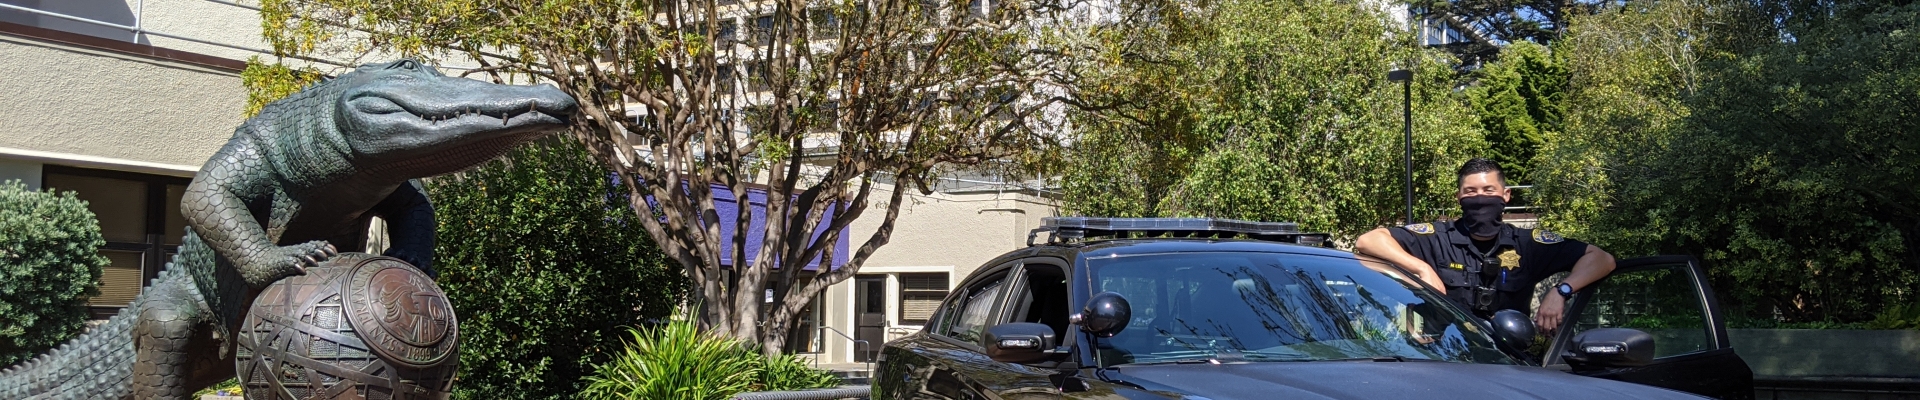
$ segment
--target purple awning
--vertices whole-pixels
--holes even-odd
[[[737,265],[733,259],[733,244],[731,240],[736,226],[735,222],[740,208],[735,199],[733,192],[721,184],[711,184],[711,188],[715,202],[714,207],[719,218],[722,244],[722,263],[726,265]],[[751,225],[746,236],[746,255],[748,263],[757,255],[766,232],[767,192],[765,188],[752,188],[748,194],[749,209],[751,214]],[[850,236],[847,229],[842,229],[835,243],[830,268],[838,268],[848,261],[850,254]],[[830,208],[811,238],[818,240],[827,230],[827,226],[833,216],[833,212]],[[808,271],[818,270],[820,260],[816,259],[809,262],[804,269]]]

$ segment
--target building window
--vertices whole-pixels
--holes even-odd
[[[718,94],[727,95],[734,95],[736,82],[734,66],[730,64],[720,64],[716,66],[714,79],[715,85],[714,89]]]
[[[811,40],[818,40],[835,39],[839,36],[840,22],[838,16],[831,9],[813,9],[808,12],[811,25]]]
[[[970,0],[967,6],[969,16],[974,19],[979,20],[985,20],[990,15],[991,11],[990,7],[986,0]]]
[[[722,21],[719,25],[719,32],[716,38],[720,44],[731,45],[738,39],[738,24],[733,18],[729,18]]]
[[[829,133],[838,131],[837,126],[840,115],[838,102],[833,100],[827,100],[817,104],[815,108],[816,114],[814,120],[810,121],[809,131],[816,133]]]
[[[108,315],[129,304],[140,292],[144,283],[157,276],[161,266],[170,260],[183,240],[186,224],[180,209],[181,199],[190,180],[185,178],[49,165],[43,168],[43,186],[50,190],[73,191],[79,199],[86,201],[100,223],[101,233],[106,242],[101,251],[111,262],[103,269],[100,285],[100,295],[88,300],[97,317]]]
[[[899,277],[900,305],[898,320],[901,325],[918,326],[926,324],[948,293],[948,273],[901,273]]]
[[[752,17],[752,23],[749,29],[750,44],[756,46],[760,46],[768,44],[774,36],[775,20],[772,15],[765,15]]]
[[[745,66],[745,71],[748,81],[748,91],[753,92],[763,92],[771,89],[774,71],[771,70],[770,62],[766,60],[748,61]]]

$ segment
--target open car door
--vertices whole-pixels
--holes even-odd
[[[1609,277],[1576,294],[1567,307],[1567,316],[1550,344],[1544,362],[1545,367],[1568,370],[1578,374],[1662,387],[1722,399],[1754,399],[1752,371],[1731,347],[1723,315],[1701,265],[1690,256],[1656,256],[1621,260]],[[1653,336],[1653,358],[1650,363],[1636,367],[1576,368],[1570,366],[1565,358],[1575,335],[1598,328],[1631,328]]]

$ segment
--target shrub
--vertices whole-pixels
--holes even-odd
[[[633,340],[619,358],[600,367],[594,376],[587,378],[588,385],[583,398],[604,398],[664,400],[720,400],[741,392],[823,388],[841,385],[840,379],[827,372],[809,368],[793,355],[764,356],[753,346],[713,334],[700,332],[690,321],[676,319],[669,324],[651,329],[636,329],[631,332]]]
[[[431,180],[426,187],[436,206],[439,225],[437,255],[438,282],[448,294],[461,323],[461,364],[455,397],[478,399],[562,398],[580,390],[581,378],[619,351],[624,328],[646,320],[666,318],[682,296],[684,278],[659,255],[628,207],[624,189],[613,185],[606,170],[591,160],[583,146],[570,140],[552,139],[521,147],[500,160],[460,174]]]
[[[0,183],[0,365],[13,365],[83,332],[88,313],[85,301],[97,293],[101,269],[109,261],[97,251],[104,243],[96,217],[72,192],[56,194],[28,190],[19,180]]]
[[[799,358],[790,354],[783,354],[775,356],[762,358],[756,384],[749,388],[750,391],[770,391],[827,388],[841,385],[841,379],[830,372],[809,367]],[[752,351],[757,355],[760,351]]]
[[[1866,324],[1868,329],[1907,330],[1920,330],[1920,303],[1891,306],[1877,315],[1875,319]]]

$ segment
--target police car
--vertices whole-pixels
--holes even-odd
[[[1511,398],[1612,399],[1752,398],[1752,372],[1733,352],[1701,269],[1687,257],[1662,257],[1622,260],[1610,278],[1574,295],[1559,333],[1538,346],[1530,319],[1513,310],[1496,314],[1491,321],[1478,319],[1393,266],[1325,247],[1328,235],[1301,232],[1295,224],[1209,219],[1050,218],[1029,237],[1029,247],[1000,256],[966,278],[945,300],[921,332],[884,344],[873,378],[875,399],[1242,399]]]

